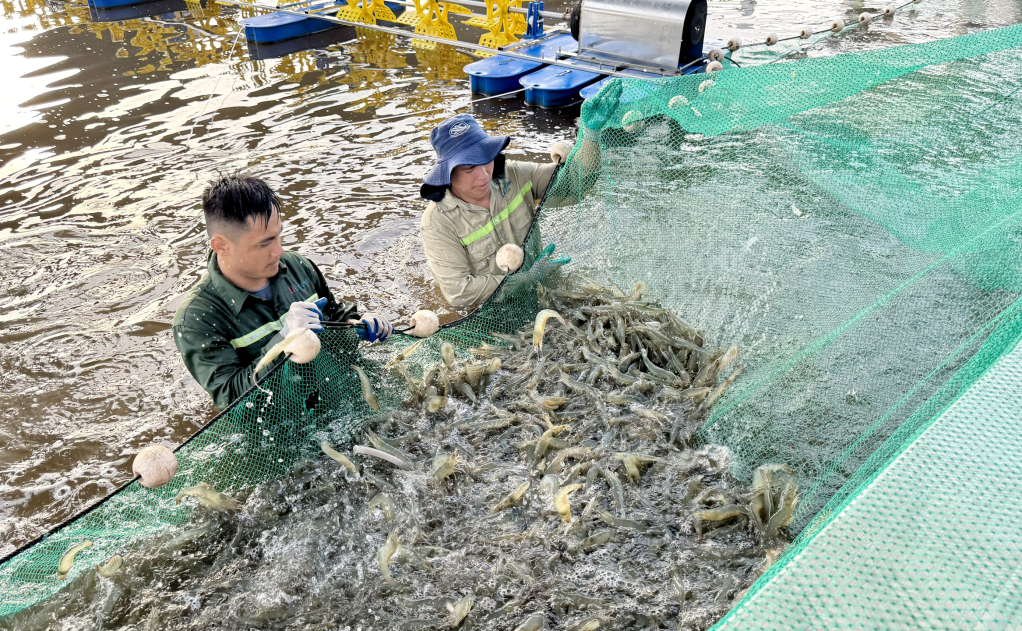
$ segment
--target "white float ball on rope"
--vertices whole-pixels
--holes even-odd
[[[799,37],[801,39],[809,39],[813,35],[813,31],[808,27],[804,27],[800,30]]]
[[[133,473],[141,478],[140,482],[143,487],[150,489],[159,488],[171,481],[178,469],[178,464],[175,454],[168,447],[161,445],[152,445],[139,451],[134,460],[132,466]]]
[[[624,115],[622,119],[622,129],[627,133],[633,133],[641,130],[644,125],[642,113],[637,110],[631,110]]]
[[[734,52],[740,49],[742,45],[742,39],[736,36],[730,38],[727,42],[727,47],[730,51]]]
[[[718,62],[722,61],[725,57],[725,53],[723,49],[717,48],[713,48],[708,54],[708,58],[711,62],[715,61]]]
[[[830,30],[834,32],[839,32],[844,29],[845,25],[844,21],[841,19],[834,19],[830,24]]]
[[[872,19],[872,15],[868,12],[864,12],[860,14],[858,19],[860,24],[863,24],[868,22]]]
[[[436,313],[430,310],[419,310],[410,318],[409,323],[412,327],[404,332],[408,334],[420,338],[427,337],[435,333],[439,328],[439,319]]]
[[[711,72],[715,72],[723,70],[723,65],[718,61],[713,61],[706,65],[705,71],[708,73]]]
[[[524,260],[524,253],[521,247],[513,243],[508,243],[500,247],[496,254],[495,261],[497,266],[506,273],[510,273],[516,271],[522,264]]]
[[[888,5],[884,7],[883,11],[883,15],[886,17],[893,17],[895,10],[893,6],[889,5]]]
[[[776,33],[769,33],[766,38],[766,45],[771,46],[776,44],[780,41]]]
[[[672,97],[668,103],[668,107],[671,109],[679,109],[689,105],[689,100],[683,95],[678,95],[673,97]]]

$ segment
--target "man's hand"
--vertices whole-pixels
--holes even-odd
[[[572,149],[573,145],[563,140],[559,140],[550,147],[550,151],[551,161],[557,164],[563,164],[566,160]]]
[[[286,337],[289,332],[301,328],[306,328],[315,331],[320,331],[324,328],[321,323],[323,316],[322,310],[325,306],[327,302],[327,298],[321,298],[314,302],[306,302],[302,301],[292,303],[285,321],[285,325],[281,332],[282,337]]]
[[[356,327],[357,335],[363,340],[369,342],[384,342],[393,331],[393,327],[391,323],[383,317],[374,313],[366,313],[360,321],[351,320],[352,324],[361,322],[365,327]]]

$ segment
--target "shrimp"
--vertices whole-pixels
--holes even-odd
[[[600,467],[600,473],[610,486],[617,504],[618,504],[619,510],[623,512],[625,507],[623,486],[618,476],[608,469],[604,467]]]
[[[582,540],[582,549],[587,550],[592,549],[609,543],[614,537],[614,531],[608,530],[602,530]]]
[[[391,497],[383,493],[379,493],[370,500],[367,505],[367,510],[370,510],[378,505],[383,513],[385,519],[389,521],[394,519],[396,510],[396,507]]]
[[[536,612],[530,616],[519,626],[514,631],[539,631],[546,628],[546,616],[541,612]]]
[[[359,473],[358,467],[349,459],[341,453],[333,449],[331,445],[326,441],[322,441],[320,444],[321,449],[326,455],[340,464],[350,471],[357,477]]]
[[[446,396],[431,396],[426,402],[426,411],[431,414],[435,414],[447,405],[448,397]]]
[[[411,470],[414,468],[411,463],[391,454],[381,450],[367,447],[360,445],[355,445],[352,450],[358,454],[371,456],[385,460],[404,470]]]
[[[719,507],[695,512],[692,516],[692,523],[699,537],[704,533],[703,523],[708,521],[713,522],[725,521],[725,520],[744,515],[749,518],[750,522],[759,523],[750,509],[744,506],[734,505],[728,505]]]
[[[628,299],[628,300],[633,302],[641,299],[645,294],[648,290],[648,284],[644,281],[639,281],[634,287],[632,292]]]
[[[559,408],[568,402],[568,398],[557,396],[543,396],[536,399],[540,406],[555,409]]]
[[[638,458],[632,454],[628,453],[618,453],[614,455],[622,462],[629,477],[633,482],[638,483],[640,480],[640,472],[638,466]]]
[[[366,429],[365,432],[373,447],[377,449],[388,453],[406,462],[413,462],[414,459],[387,442],[370,429]]]
[[[495,374],[500,370],[502,366],[502,362],[500,357],[493,357],[490,361],[486,366],[486,373],[491,376]]]
[[[432,474],[435,480],[439,482],[453,473],[458,463],[457,452],[449,454],[439,453],[433,458]]]
[[[473,605],[473,598],[470,594],[469,596],[465,596],[458,600],[457,603],[450,607],[451,614],[449,623],[451,628],[455,628],[458,627],[470,611]]]
[[[369,379],[365,372],[359,367],[355,365],[350,366],[358,374],[361,384],[363,395],[366,401],[371,408],[375,410],[380,410],[380,406],[372,387]]]
[[[440,347],[440,352],[442,360],[447,367],[451,367],[454,363],[456,358],[454,346],[450,342],[444,341]]]
[[[115,555],[110,558],[106,564],[102,566],[97,566],[97,571],[99,575],[105,578],[110,578],[119,571],[123,563],[123,558],[119,555]]]
[[[591,454],[591,448],[584,446],[575,446],[560,451],[549,464],[546,471],[550,473],[559,473],[563,466],[564,461],[568,458],[580,458]]]
[[[533,346],[542,352],[542,342],[547,322],[550,317],[554,317],[567,327],[567,324],[563,317],[555,311],[550,309],[544,309],[537,314],[535,321],[533,335]]]
[[[66,578],[72,567],[75,555],[82,550],[93,546],[93,542],[87,540],[78,543],[69,548],[60,558],[58,566],[58,579],[63,580]]]
[[[670,371],[657,366],[648,358],[647,349],[642,349],[641,354],[643,362],[651,375],[669,383],[676,383],[679,381],[679,377]]]
[[[390,560],[398,549],[399,543],[398,531],[395,529],[390,534],[377,553],[377,560],[381,574],[386,582],[392,585],[397,584],[390,573],[389,566]]]
[[[584,485],[580,484],[571,484],[560,489],[554,496],[554,506],[565,523],[570,523],[571,519],[571,513],[568,495],[573,492],[582,489]]]
[[[485,364],[479,363],[477,364],[471,364],[465,367],[465,379],[472,388],[478,387],[481,379],[487,374]]]
[[[511,493],[500,503],[490,510],[491,513],[496,513],[504,509],[512,506],[519,502],[531,486],[531,481],[526,481]]]
[[[219,511],[233,511],[241,509],[241,504],[234,499],[227,495],[216,491],[213,487],[203,481],[194,486],[185,488],[180,491],[175,498],[175,503],[180,503],[184,496],[191,496],[196,498],[202,506]]]
[[[732,361],[738,357],[739,353],[739,348],[736,344],[727,349],[718,361],[718,365],[717,369],[718,373],[723,372]]]
[[[743,367],[738,366],[726,380],[712,391],[703,401],[701,405],[697,409],[696,414],[701,414],[714,404],[723,393],[738,377],[743,372]]]
[[[399,353],[396,357],[387,364],[386,367],[390,368],[409,358],[419,347],[425,340],[425,337]]]

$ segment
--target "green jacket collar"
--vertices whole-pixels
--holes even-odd
[[[251,294],[245,290],[238,288],[225,278],[219,270],[217,262],[217,256],[215,252],[211,252],[208,259],[207,271],[210,277],[212,286],[224,301],[229,304],[235,317],[239,314],[244,306],[245,300],[253,298]],[[281,259],[278,273],[270,281],[271,285],[275,283],[282,273],[287,271],[286,264]]]

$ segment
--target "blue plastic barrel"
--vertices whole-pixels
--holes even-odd
[[[535,44],[518,48],[513,52],[538,58],[534,62],[498,55],[466,65],[464,69],[470,78],[471,91],[489,96],[515,91],[521,87],[519,81],[521,77],[546,65],[540,59],[544,57],[551,58],[555,57],[559,49],[574,50],[578,47],[569,34],[558,34],[548,39],[538,40]]]

